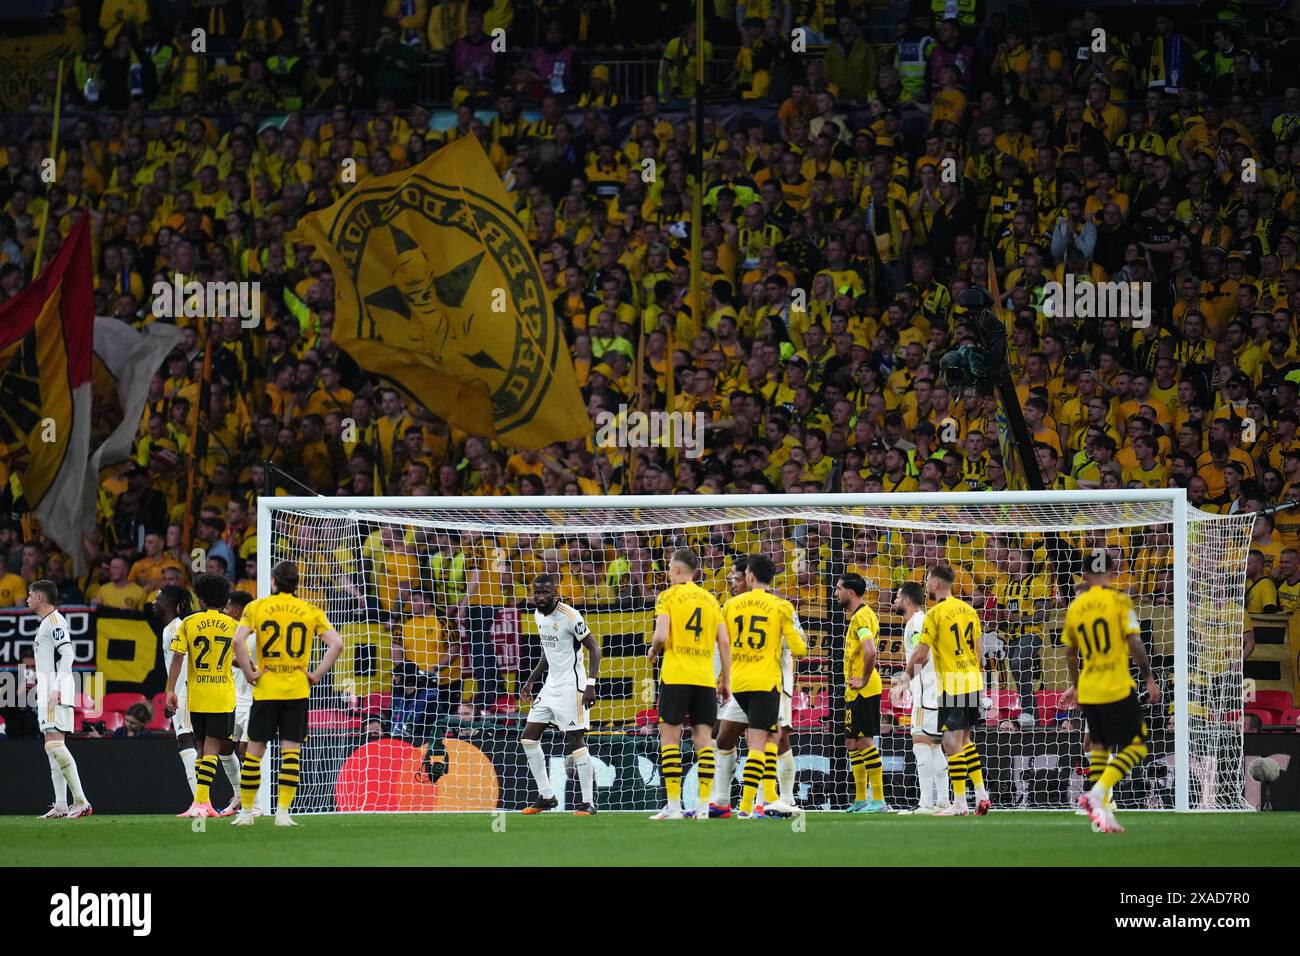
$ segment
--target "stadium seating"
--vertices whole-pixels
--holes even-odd
[[[308,731],[331,730],[359,730],[364,725],[364,721],[359,717],[342,710],[328,709],[311,709],[308,715]]]
[[[166,716],[165,711],[162,707],[156,707],[153,712],[153,716],[147,726],[147,729],[154,732],[165,732],[171,730],[171,720]]]
[[[1282,690],[1260,690],[1255,693],[1254,698],[1248,709],[1255,708],[1268,710],[1277,712],[1279,716],[1294,707],[1295,703],[1290,693]]]
[[[1037,690],[1035,696],[1036,710],[1040,726],[1049,726],[1057,721],[1057,716],[1061,709],[1060,702],[1064,692],[1053,690]]]
[[[123,727],[125,723],[125,716],[123,712],[117,711],[106,711],[101,718],[104,725],[104,733],[108,735]]]
[[[1300,708],[1293,708],[1286,711],[1281,714],[1280,723],[1284,726],[1295,728],[1300,720]]]
[[[391,711],[392,703],[392,693],[385,692],[369,694],[359,699],[356,709],[358,713],[365,717],[381,716]]]
[[[991,696],[993,705],[988,715],[988,721],[1014,720],[1018,718],[1022,710],[1019,696],[1015,691],[999,689],[993,692]]]
[[[1278,726],[1281,722],[1282,716],[1282,712],[1267,708],[1252,706],[1245,708],[1246,715],[1255,715],[1263,726]]]
[[[105,694],[103,701],[103,711],[124,712],[137,703],[143,703],[148,700],[143,694],[132,692]]]

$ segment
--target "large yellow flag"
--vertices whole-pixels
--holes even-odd
[[[331,208],[305,216],[289,238],[311,244],[331,267],[337,291],[333,340],[368,372],[378,375],[456,427],[472,433],[494,436],[505,445],[535,447],[588,434],[591,427],[561,329],[553,314],[540,269],[503,186],[477,139],[470,135],[448,145],[415,168],[361,182]]]

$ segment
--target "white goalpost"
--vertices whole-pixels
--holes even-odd
[[[261,497],[257,505],[258,594],[269,594],[271,566],[288,558],[299,565],[299,596],[321,607],[344,638],[345,649],[329,678],[313,690],[296,812],[515,810],[531,802],[533,783],[518,742],[527,710],[518,700],[519,687],[540,654],[528,598],[535,575],[549,571],[559,582],[560,598],[582,611],[604,655],[588,741],[595,766],[599,809],[652,811],[662,803],[656,727],[656,675],[644,652],[652,634],[654,597],[666,584],[667,554],[684,545],[701,555],[700,583],[725,601],[734,556],[762,552],[777,566],[773,590],[794,602],[810,646],[789,687],[797,802],[807,810],[840,810],[853,796],[843,736],[843,613],[832,595],[838,575],[855,571],[868,582],[866,598],[881,620],[878,661],[885,684],[881,741],[887,799],[892,807],[916,806],[918,794],[908,714],[895,711],[889,700],[888,677],[902,665],[902,621],[892,605],[898,587],[941,562],[954,568],[956,595],[974,604],[984,623],[984,722],[976,735],[995,809],[1070,809],[1086,781],[1081,715],[1059,706],[1068,678],[1058,633],[1085,554],[1101,546],[1121,556],[1118,586],[1132,596],[1164,699],[1144,705],[1152,755],[1115,792],[1121,809],[1244,810],[1242,639],[1246,560],[1253,515],[1214,516],[1189,507],[1181,489],[1111,491],[608,497]],[[545,736],[552,783],[563,809],[577,802],[558,732]],[[690,746],[683,750],[683,799],[689,807],[697,792]]]

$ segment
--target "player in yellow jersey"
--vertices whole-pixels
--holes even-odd
[[[807,646],[796,620],[793,605],[768,591],[776,571],[772,560],[763,554],[750,554],[745,573],[749,590],[728,600],[723,609],[731,651],[731,684],[733,696],[746,715],[748,753],[743,772],[740,817],[787,816],[795,809],[778,800],[776,776],[778,724],[782,686],[781,652],[783,639],[793,658],[807,655]],[[756,813],[754,807],[760,784],[764,794],[764,813]]]
[[[983,681],[980,618],[972,607],[952,594],[954,574],[949,566],[935,565],[927,574],[927,588],[934,602],[925,613],[921,635],[904,671],[895,676],[895,683],[901,687],[917,674],[927,661],[933,660],[938,692],[938,728],[942,734],[954,799],[951,805],[935,816],[960,816],[969,814],[966,798],[967,780],[975,787],[976,815],[986,815],[991,807],[984,783],[982,765],[971,735],[981,721],[979,704],[984,685]]]
[[[1071,684],[1061,703],[1071,710],[1077,703],[1084,712],[1091,741],[1093,765],[1106,764],[1098,782],[1081,796],[1079,804],[1090,815],[1094,828],[1102,832],[1124,832],[1108,805],[1111,790],[1148,755],[1148,731],[1130,669],[1130,655],[1145,683],[1149,703],[1158,705],[1162,693],[1152,674],[1149,659],[1141,639],[1139,622],[1129,596],[1111,589],[1117,568],[1116,556],[1106,549],[1097,549],[1084,561],[1084,589],[1068,607],[1061,635]]]
[[[864,599],[866,583],[861,575],[850,572],[840,576],[835,588],[835,597],[849,617],[844,645],[845,721],[846,742],[854,783],[854,799],[847,812],[879,813],[889,809],[883,798],[883,765],[877,742],[881,728],[880,711],[882,684],[876,662],[879,621],[875,612]],[[869,788],[871,799],[867,799]]]
[[[729,697],[720,710],[717,735],[714,742],[716,771],[713,781],[713,793],[709,809],[710,818],[729,818],[733,815],[730,803],[731,789],[736,763],[736,745],[748,726],[745,713],[733,697]],[[788,648],[782,648],[782,690],[778,726],[776,775],[779,801],[795,807],[796,762],[791,746],[793,713],[794,667]],[[745,573],[749,555],[735,555],[732,571],[727,575],[731,595],[743,594],[748,588]],[[796,630],[802,630],[797,615],[795,621]]]
[[[198,749],[195,796],[190,808],[178,815],[184,817],[219,817],[210,800],[210,789],[216,774],[222,749],[231,740],[234,728],[235,690],[232,670],[234,639],[238,624],[223,613],[232,585],[224,575],[205,573],[196,577],[194,589],[202,610],[180,620],[170,648],[174,652],[169,666],[166,691],[168,713],[175,713],[178,705],[177,685],[182,667],[187,667],[189,717]]]
[[[698,770],[698,819],[708,819],[714,772],[713,726],[716,720],[719,700],[725,700],[729,692],[730,648],[717,599],[693,580],[701,560],[689,547],[674,550],[668,567],[670,586],[657,597],[655,609],[655,630],[648,652],[652,664],[662,654],[659,712],[661,770],[666,792],[666,804],[651,820],[682,819],[681,786],[683,771],[680,743],[684,721],[690,716]],[[715,647],[720,657],[720,670],[715,678],[714,667]]]
[[[281,561],[271,570],[272,595],[256,599],[247,605],[235,636],[235,660],[253,689],[253,701],[247,727],[249,742],[241,769],[241,808],[231,825],[252,827],[254,820],[252,809],[261,780],[261,762],[269,741],[279,734],[281,755],[276,826],[297,826],[288,814],[298,786],[300,747],[306,736],[309,689],[319,683],[331,669],[342,649],[342,639],[321,610],[295,596],[298,585],[298,569],[292,561]],[[318,637],[326,646],[319,665],[309,673],[313,644]],[[254,654],[250,655],[248,637],[253,636]]]

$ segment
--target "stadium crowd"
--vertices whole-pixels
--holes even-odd
[[[1225,514],[1300,500],[1300,209],[1300,49],[1292,20],[1222,21],[1200,44],[1165,15],[1111,29],[1102,12],[1035,9],[1028,20],[984,13],[977,2],[839,2],[712,2],[702,52],[685,3],[660,2],[661,17],[643,18],[633,0],[145,3],[62,4],[62,29],[85,43],[66,69],[56,182],[41,181],[56,86],[52,69],[32,113],[7,115],[0,130],[0,303],[27,284],[47,207],[46,262],[83,211],[93,219],[96,310],[140,327],[155,320],[149,290],[174,275],[261,283],[264,321],[256,328],[178,318],[183,342],[154,376],[131,460],[105,472],[85,578],[33,526],[5,462],[10,516],[0,527],[9,573],[0,583],[0,604],[20,603],[24,581],[54,579],[64,600],[140,609],[160,584],[189,584],[192,549],[252,592],[256,497],[263,491],[402,496],[820,492],[836,459],[846,493],[1002,489],[1008,481],[994,398],[947,389],[938,360],[976,337],[956,298],[971,285],[996,290],[1009,333],[1011,364],[1046,485],[1056,489],[1184,486],[1196,507]],[[475,135],[505,182],[540,262],[591,414],[632,406],[705,415],[705,455],[692,459],[656,446],[631,455],[584,438],[529,452],[461,432],[378,382],[332,342],[334,283],[322,261],[284,238],[300,217],[344,196],[343,160],[354,159],[359,181],[416,165],[446,143]],[[433,605],[462,602],[481,544],[449,541],[445,554],[408,556],[402,541],[384,541],[371,573],[422,562],[392,613],[418,619]],[[1300,609],[1300,510],[1257,519],[1250,609]],[[1152,321],[1047,314],[1044,284],[1068,280],[1149,282]],[[664,570],[643,543],[629,542],[616,574],[588,542],[560,544],[582,586],[654,591]],[[613,44],[657,46],[656,92],[638,98],[612,83]],[[704,218],[692,224],[692,99],[706,96]],[[204,456],[185,488],[202,386],[205,335],[215,337]],[[997,577],[1038,559],[1033,544],[1006,542],[972,592],[993,596]],[[415,78],[430,61],[449,78],[449,102],[420,102]],[[703,314],[691,316],[690,229],[702,230]],[[902,581],[904,554],[869,579],[890,587]],[[711,85],[696,90],[695,57],[709,60]],[[193,52],[192,29],[207,31],[207,52]],[[917,546],[960,554],[956,539]],[[804,27],[807,49],[792,48],[791,28]]]

